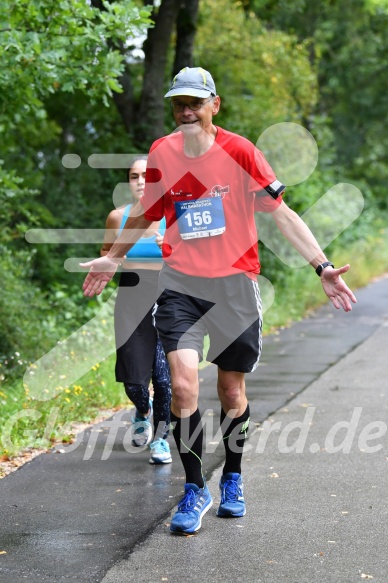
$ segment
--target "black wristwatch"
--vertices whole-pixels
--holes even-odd
[[[317,266],[316,270],[315,270],[317,275],[320,277],[322,273],[322,272],[326,267],[331,266],[333,269],[334,267],[334,266],[331,262],[327,261]]]

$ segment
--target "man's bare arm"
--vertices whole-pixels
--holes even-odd
[[[311,231],[301,218],[283,201],[281,204],[272,214],[278,228],[286,238],[293,246],[315,269],[328,260]],[[346,265],[336,269],[327,266],[322,272],[321,281],[324,291],[337,309],[343,308],[346,312],[352,310],[351,302],[356,303],[356,299],[354,295],[342,279],[341,275],[349,270],[350,266]]]
[[[81,263],[80,266],[90,271],[85,279],[83,286],[84,295],[90,297],[100,294],[114,275],[123,257],[133,246],[144,233],[152,222],[147,220],[144,215],[144,209],[139,202],[131,211],[131,215],[127,220],[121,233],[110,249],[107,255],[86,263]]]

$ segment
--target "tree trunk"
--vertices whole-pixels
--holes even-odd
[[[140,149],[148,150],[152,142],[164,134],[164,109],[165,77],[168,51],[173,31],[176,25],[177,30],[176,51],[174,63],[174,75],[185,66],[192,66],[192,57],[198,11],[199,0],[162,0],[159,7],[151,17],[155,24],[154,28],[149,29],[143,48],[145,54],[143,86],[140,102],[135,104],[129,64],[123,74],[118,80],[123,89],[123,93],[113,93],[113,98],[126,130],[133,140],[134,144]],[[91,0],[91,4],[101,10],[105,10],[101,0]],[[125,50],[121,43],[114,47],[124,55]]]
[[[177,33],[175,59],[173,69],[173,77],[183,68],[187,66],[192,68],[193,64],[193,55],[194,41],[197,28],[197,23],[199,4],[199,0],[184,0],[180,9],[177,20]]]
[[[138,110],[135,137],[136,146],[148,148],[153,141],[164,134],[164,84],[168,50],[172,32],[183,0],[162,0],[156,16],[154,17],[155,27],[148,30],[148,36],[143,48],[145,54],[143,87],[141,99]]]
[[[123,89],[123,93],[119,93],[113,92],[113,98],[119,113],[123,121],[126,130],[131,137],[133,133],[134,105],[133,88],[128,66],[126,66],[123,74],[117,79]]]

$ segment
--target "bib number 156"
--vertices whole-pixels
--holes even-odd
[[[197,211],[192,213],[185,213],[184,217],[187,221],[189,227],[207,225],[211,224],[212,220],[211,216],[210,211],[206,210],[201,212]]]
[[[179,231],[182,239],[186,240],[212,236],[219,235],[225,231],[225,221],[222,201],[221,197],[211,197],[203,199],[198,199],[174,202]]]

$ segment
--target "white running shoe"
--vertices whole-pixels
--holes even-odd
[[[149,420],[151,416],[153,411],[152,406],[152,399],[150,399],[149,404],[150,412],[146,417],[142,415],[136,410],[135,417],[131,419],[133,420],[132,432],[133,430],[132,439],[132,445],[135,447],[143,447],[148,445],[152,440],[153,435],[153,431],[151,423]]]
[[[149,461],[150,464],[164,464],[171,463],[172,459],[169,445],[167,441],[161,438],[159,438],[150,444],[151,454]]]

